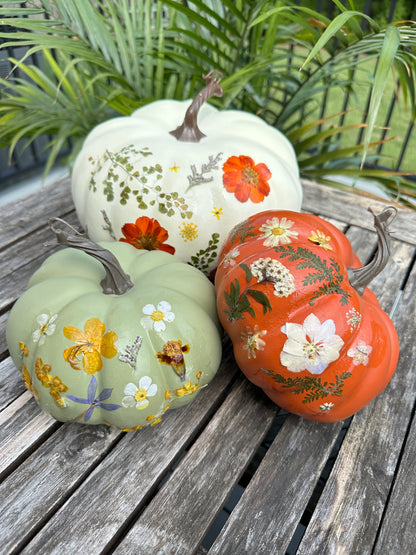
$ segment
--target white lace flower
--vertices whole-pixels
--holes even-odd
[[[329,364],[339,358],[339,352],[344,343],[342,339],[336,334],[335,324],[332,319],[328,319],[321,324],[320,320],[312,313],[304,320],[303,325],[292,323],[288,323],[282,327],[282,332],[286,334],[288,338],[285,343],[281,352],[280,357],[281,364],[287,367],[288,371],[299,372],[306,370],[313,374],[321,374]]]
[[[251,264],[250,268],[252,275],[256,278],[258,282],[266,281],[270,281],[274,283],[274,295],[281,297],[286,297],[295,291],[294,277],[288,269],[278,260],[268,257],[266,258],[260,258]]]
[[[157,306],[150,304],[145,305],[142,310],[145,315],[141,320],[141,325],[147,329],[153,329],[158,332],[166,330],[166,323],[170,323],[174,321],[175,315],[171,310],[171,305],[165,301],[160,301]]]
[[[134,383],[129,383],[125,386],[124,391],[125,396],[122,400],[122,405],[127,408],[132,407],[141,410],[145,409],[149,404],[148,397],[152,397],[156,395],[157,391],[157,384],[152,383],[152,379],[148,376],[144,376],[139,380],[139,384],[138,388]]]
[[[367,365],[369,360],[369,355],[372,351],[372,347],[361,340],[359,340],[357,346],[348,350],[347,355],[353,359],[353,365]]]
[[[264,240],[263,244],[266,246],[274,247],[280,244],[286,244],[291,243],[291,238],[294,238],[298,236],[298,232],[289,229],[294,225],[294,222],[286,219],[286,216],[280,219],[275,217],[269,220],[258,229],[263,233]]]
[[[323,412],[330,411],[334,406],[335,405],[331,402],[327,402],[321,405],[320,406],[321,411],[325,411]]]
[[[42,345],[45,341],[46,336],[49,336],[53,334],[56,328],[56,324],[54,323],[58,316],[57,314],[50,316],[47,314],[41,314],[37,317],[37,321],[39,328],[35,330],[32,334],[32,340],[40,345]]]
[[[256,358],[256,350],[264,350],[266,343],[262,338],[267,334],[267,330],[260,330],[258,325],[256,324],[253,330],[248,326],[246,328],[246,332],[241,333],[241,338],[244,342],[243,349],[248,350],[248,358]]]

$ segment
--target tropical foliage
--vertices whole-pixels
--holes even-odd
[[[140,106],[158,98],[186,99],[202,87],[201,75],[212,69],[222,73],[223,98],[215,99],[216,106],[247,110],[256,113],[285,133],[295,146],[303,176],[341,187],[335,176],[375,178],[387,192],[402,202],[412,204],[416,198],[416,186],[406,176],[397,173],[397,159],[384,157],[381,142],[391,138],[380,132],[380,107],[387,83],[397,82],[397,93],[408,113],[408,119],[415,117],[416,95],[416,24],[408,21],[383,23],[359,11],[353,1],[331,0],[334,15],[331,19],[307,6],[312,4],[262,0],[159,0],[97,0],[91,3],[80,0],[32,0],[25,3],[16,0],[0,1],[0,47],[24,46],[28,49],[21,58],[10,60],[14,68],[7,79],[0,80],[0,146],[8,146],[11,153],[22,138],[28,144],[40,135],[52,136],[46,172],[50,169],[62,147],[70,142],[72,160],[78,151],[86,134],[101,121],[117,115],[127,115]],[[321,111],[331,93],[349,100],[342,109],[328,114]],[[353,106],[355,115],[352,121],[349,116]]]

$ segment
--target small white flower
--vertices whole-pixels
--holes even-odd
[[[32,334],[32,340],[40,345],[42,345],[45,341],[45,337],[53,334],[56,328],[56,324],[54,323],[58,316],[57,314],[50,316],[47,314],[41,314],[37,317],[37,321],[39,328],[35,330]]]
[[[294,238],[298,236],[298,232],[289,229],[294,225],[294,222],[286,219],[286,216],[280,219],[275,217],[270,220],[267,220],[258,230],[264,233],[264,240],[263,244],[266,246],[274,247],[280,244],[286,244],[291,243],[291,238]]]
[[[124,391],[125,396],[122,400],[122,405],[127,408],[130,407],[134,407],[139,410],[145,409],[149,404],[148,397],[152,397],[156,395],[157,391],[157,384],[152,383],[152,379],[148,376],[140,378],[138,388],[134,383],[129,383],[125,386]]]
[[[233,266],[237,264],[236,263],[234,259],[240,254],[238,247],[236,247],[226,254],[222,260],[223,267],[226,268],[229,266]]]
[[[331,402],[327,402],[319,406],[322,411],[330,411],[334,406],[335,405]]]
[[[142,310],[145,315],[141,320],[141,325],[147,329],[153,329],[158,332],[164,331],[166,328],[166,323],[170,323],[174,321],[175,315],[171,310],[171,305],[165,301],[160,301],[157,306],[150,304],[145,305]]]
[[[289,371],[296,372],[300,372],[306,370],[313,374],[321,374],[329,364],[339,358],[339,352],[344,342],[339,336],[335,334],[335,324],[332,319],[328,319],[321,324],[320,320],[312,313],[305,320],[301,326],[300,324],[288,323],[282,327],[282,332],[286,334],[288,338],[286,341],[280,354],[280,360],[282,365],[286,366]]]
[[[258,325],[256,324],[253,330],[248,326],[246,328],[246,333],[241,333],[241,338],[244,342],[243,349],[248,350],[248,358],[256,358],[256,350],[264,350],[266,342],[261,338],[267,334],[267,330],[260,330]]]
[[[252,275],[256,278],[258,282],[266,281],[270,281],[274,283],[274,295],[281,297],[286,297],[295,291],[294,281],[294,277],[288,269],[279,261],[269,257],[267,258],[260,258],[251,264],[250,268]]]
[[[367,365],[369,360],[369,355],[372,351],[372,347],[361,340],[359,340],[357,346],[348,350],[347,355],[353,359],[353,365]]]
[[[359,328],[361,324],[362,316],[354,307],[346,313],[347,318],[347,322],[350,326],[350,330],[353,332],[354,328]]]

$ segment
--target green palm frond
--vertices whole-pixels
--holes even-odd
[[[39,135],[51,136],[48,171],[62,146],[70,140],[73,158],[86,134],[98,123],[116,115],[127,115],[140,106],[159,98],[187,99],[200,88],[201,76],[212,68],[222,73],[223,97],[212,101],[221,108],[236,108],[256,113],[285,133],[295,146],[302,175],[327,182],[335,175],[378,179],[390,194],[405,196],[404,203],[416,198],[416,186],[394,171],[395,161],[374,153],[387,140],[378,129],[386,87],[395,81],[397,98],[412,117],[416,117],[416,25],[410,22],[384,24],[358,11],[352,0],[345,4],[338,0],[332,0],[335,15],[332,19],[310,8],[287,1],[251,0],[97,0],[91,3],[80,0],[35,0],[25,2],[0,0],[0,24],[1,48],[27,46],[27,52],[20,60],[10,60],[15,68],[7,79],[0,81],[0,145],[8,145],[11,153],[20,139],[30,142]],[[347,114],[339,102],[328,102],[335,97],[343,98],[347,90],[350,98]],[[332,112],[323,118],[322,105],[333,105]],[[368,109],[363,103],[362,90],[368,91]],[[40,67],[32,63],[31,56],[40,56]],[[392,171],[377,168],[383,161]],[[377,169],[362,167],[364,161]]]

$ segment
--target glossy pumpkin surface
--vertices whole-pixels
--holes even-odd
[[[136,110],[130,117],[119,117],[100,124],[88,135],[74,165],[72,177],[72,193],[79,220],[95,241],[112,240],[127,241],[137,248],[159,249],[174,253],[182,259],[208,274],[216,267],[219,250],[229,231],[242,219],[262,210],[273,208],[300,210],[302,195],[297,160],[292,146],[283,134],[255,115],[243,111],[227,110],[221,111],[205,103],[198,112],[198,137],[180,139],[172,133],[192,106],[191,101],[159,100]],[[212,82],[215,91],[216,82]]]
[[[122,294],[104,294],[100,284],[106,272],[100,262],[80,250],[66,248],[50,256],[32,277],[26,291],[13,307],[7,325],[7,341],[13,361],[22,374],[25,384],[46,412],[61,421],[77,421],[90,424],[106,423],[129,430],[158,423],[168,408],[179,407],[190,402],[215,375],[221,359],[221,341],[215,303],[214,287],[202,273],[169,254],[161,251],[138,251],[128,244],[111,242],[97,246],[113,253],[125,272],[129,274],[132,287]]]
[[[374,294],[366,287],[361,295],[351,284],[349,276],[355,272],[362,273],[361,264],[344,234],[331,224],[316,216],[286,211],[266,211],[247,219],[233,229],[222,250],[216,275],[217,308],[221,322],[232,340],[236,360],[240,368],[251,381],[263,389],[274,402],[288,411],[318,421],[337,421],[348,417],[362,408],[385,388],[396,368],[399,350],[397,334],[389,317],[382,311]]]

